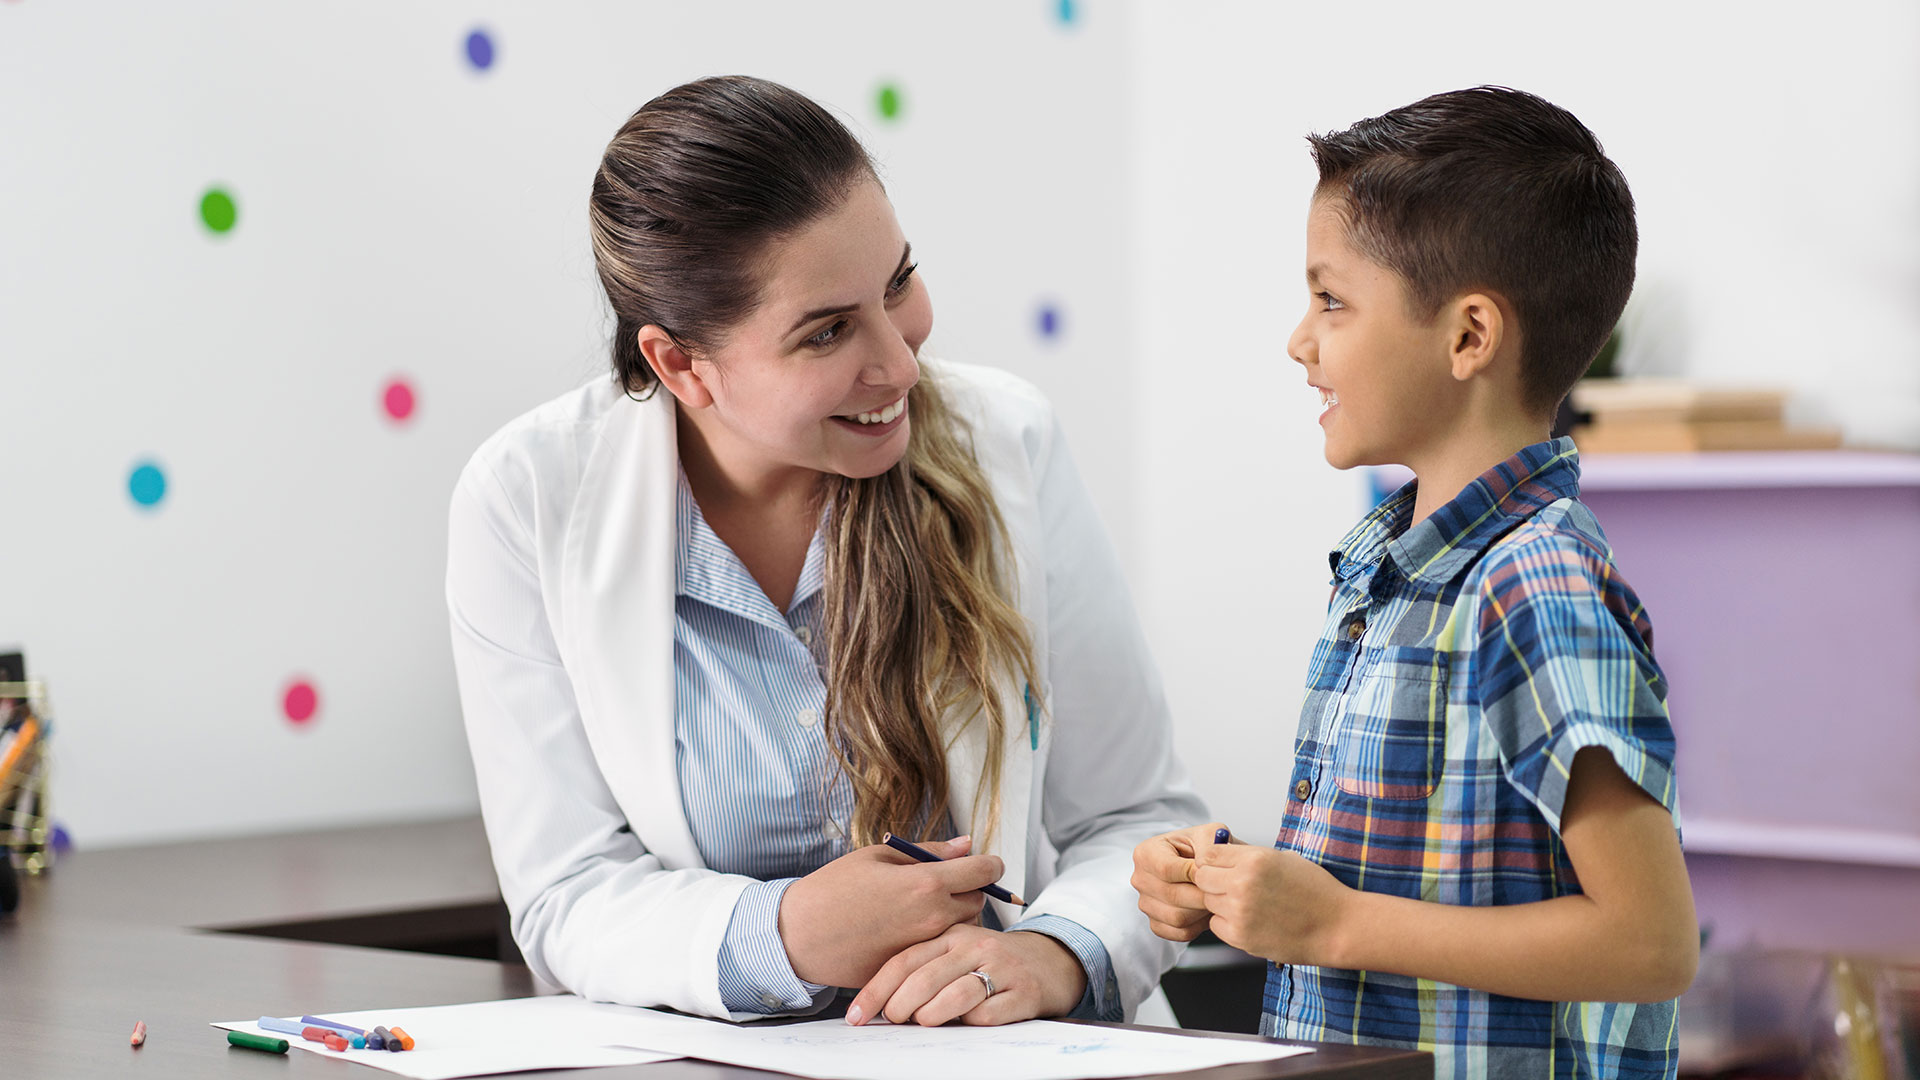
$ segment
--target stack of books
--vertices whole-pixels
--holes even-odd
[[[1587,418],[1570,433],[1582,452],[1669,452],[1833,449],[1842,443],[1838,429],[1787,427],[1783,418],[1786,394],[1779,390],[1705,385],[1681,379],[1655,378],[1608,378],[1583,380],[1572,390],[1572,407]]]

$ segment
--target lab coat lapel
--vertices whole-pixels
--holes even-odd
[[[685,818],[677,774],[674,734],[676,695],[673,634],[675,617],[677,452],[674,397],[658,389],[646,402],[617,399],[608,411],[598,444],[585,465],[567,536],[565,559],[567,648],[584,725],[609,786],[641,842],[670,869],[703,865]]]
[[[993,494],[1012,541],[1011,566],[1017,607],[1025,618],[1041,670],[1036,673],[1040,682],[1031,688],[1033,713],[1044,721],[1046,688],[1046,632],[1044,563],[1036,495],[1030,475],[1031,467],[1023,452],[990,457],[989,440],[980,440],[977,449],[983,470],[993,483]],[[1005,861],[1005,873],[999,884],[1026,900],[1029,877],[1028,859],[1036,823],[1033,807],[1036,759],[1045,743],[1029,725],[1028,686],[1008,676],[998,687],[1006,724],[1000,787],[1001,823],[990,849]],[[985,722],[970,723],[949,751],[950,811],[961,832],[974,832],[974,796],[982,778],[987,743]],[[1021,919],[1023,910],[993,900],[1002,926],[1009,926]]]

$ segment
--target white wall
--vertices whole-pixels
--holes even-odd
[[[1308,656],[1328,594],[1327,553],[1356,518],[1365,483],[1324,465],[1311,395],[1283,343],[1307,304],[1302,278],[1305,210],[1315,176],[1303,139],[1443,90],[1494,82],[1534,91],[1572,110],[1598,134],[1635,189],[1642,239],[1639,285],[1630,308],[1623,366],[1791,387],[1799,418],[1842,424],[1852,442],[1920,448],[1920,119],[1920,8],[1903,0],[1852,0],[1823,6],[1683,4],[1637,0],[1601,5],[1374,3],[1362,7],[1192,0],[1138,4],[1134,54],[1138,331],[1143,478],[1135,536],[1144,609],[1180,723],[1181,748],[1216,811],[1248,838],[1275,835]]]
[[[1058,0],[903,5],[882,0],[732,3],[345,3],[298,9],[225,0],[79,5],[19,0],[0,9],[0,375],[0,644],[23,643],[59,705],[56,811],[83,846],[466,812],[474,802],[451,682],[440,593],[444,498],[465,454],[502,421],[601,369],[606,329],[584,234],[584,194],[604,141],[650,95],[695,75],[745,71],[786,81],[844,111],[878,155],[936,301],[935,353],[1018,369],[1052,392],[1127,563],[1172,693],[1183,752],[1218,812],[1249,838],[1275,829],[1305,663],[1326,595],[1325,554],[1362,508],[1364,481],[1323,465],[1312,401],[1282,345],[1300,310],[1301,223],[1313,175],[1302,137],[1459,85],[1505,81],[1564,103],[1597,129],[1640,198],[1644,253],[1627,364],[1794,386],[1801,416],[1842,421],[1855,441],[1920,446],[1920,117],[1919,12],[1897,0],[1845,0],[1820,10],[1664,4],[1313,7],[1248,0],[1075,0],[1067,23]],[[164,463],[172,488],[156,511],[132,505],[126,475],[149,455]],[[213,237],[196,220],[200,193],[215,183],[237,194],[240,226]],[[304,675],[320,688],[321,713],[302,729],[279,714],[283,686]],[[380,383],[396,374],[419,387],[420,411],[401,427],[379,413]],[[499,60],[484,74],[466,65],[461,44],[477,25],[494,35]],[[903,120],[881,121],[872,100],[887,79],[905,92]],[[1035,333],[1039,304],[1064,314],[1057,341]]]
[[[842,111],[879,157],[936,303],[934,353],[1022,370],[1054,394],[1110,520],[1134,515],[1125,306],[1125,9],[1082,1],[1064,22],[1056,0],[937,6],[884,3],[347,3],[297,8],[225,0],[77,5],[21,0],[0,11],[0,290],[0,516],[0,645],[22,643],[58,707],[54,809],[81,847],[466,812],[476,805],[449,665],[442,588],[445,501],[464,457],[499,423],[603,369],[606,327],[585,236],[585,197],[600,152],[619,124],[650,96],[694,76],[742,71],[785,81]],[[127,497],[128,472],[148,456],[163,464],[170,491],[149,511]],[[218,183],[236,195],[238,227],[215,236],[197,218],[202,191]],[[419,411],[403,426],[381,414],[380,387],[396,374],[418,387]],[[303,727],[281,715],[282,689],[297,677],[317,685],[321,711]],[[484,72],[469,66],[463,44],[476,26],[492,34],[497,62]],[[905,96],[898,122],[880,118],[875,92],[893,80]],[[1036,331],[1039,304],[1057,304],[1065,330],[1050,340]]]

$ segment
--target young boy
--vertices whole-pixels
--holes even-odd
[[[1187,941],[1209,927],[1225,941],[1271,961],[1262,1030],[1274,1036],[1432,1049],[1438,1078],[1673,1077],[1676,1071],[1675,1001],[1697,965],[1697,927],[1674,814],[1673,741],[1645,610],[1614,568],[1604,533],[1578,496],[1579,458],[1570,439],[1548,439],[1554,409],[1606,340],[1632,289],[1637,236],[1629,187],[1590,132],[1568,112],[1524,92],[1485,87],[1441,94],[1311,141],[1320,176],[1307,223],[1308,312],[1287,345],[1324,401],[1325,456],[1337,467],[1402,462],[1417,477],[1366,517],[1332,553],[1335,592],[1309,671],[1283,825],[1274,848],[1213,843],[1216,824],[1161,836],[1135,850],[1140,906],[1163,937]]]

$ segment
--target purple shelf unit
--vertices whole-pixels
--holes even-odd
[[[1920,455],[1836,451],[1588,456],[1583,462],[1583,492],[1612,541],[1616,564],[1646,602],[1653,622],[1655,650],[1671,684],[1684,834],[1701,922],[1712,929],[1711,946],[1862,951],[1920,959]],[[1390,489],[1411,476],[1403,469],[1380,469],[1372,481]]]

